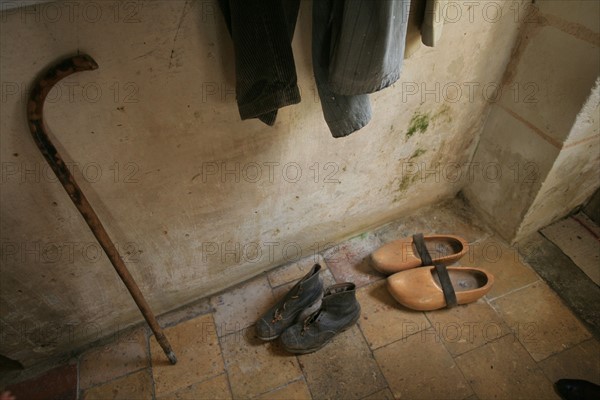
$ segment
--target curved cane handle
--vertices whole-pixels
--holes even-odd
[[[175,365],[177,359],[163,331],[133,277],[128,270],[122,258],[91,205],[83,193],[50,139],[43,118],[43,109],[45,98],[55,84],[65,77],[77,72],[98,69],[98,64],[89,56],[84,54],[66,58],[50,68],[37,79],[30,94],[27,105],[27,116],[30,130],[35,142],[77,208],[100,244],[143,315],[170,362]]]

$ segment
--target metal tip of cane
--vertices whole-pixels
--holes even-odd
[[[171,351],[167,353],[166,354],[171,364],[175,365],[177,363],[177,359],[174,352],[172,351]]]

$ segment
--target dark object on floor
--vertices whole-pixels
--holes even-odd
[[[323,285],[319,275],[321,268],[320,264],[315,264],[307,274],[277,303],[266,312],[257,322],[255,328],[257,337],[262,340],[271,340],[275,339],[281,335],[283,331],[296,322],[296,319],[303,310],[320,300],[323,294]]]
[[[322,300],[321,307],[314,313],[287,329],[281,336],[283,346],[288,352],[300,354],[311,353],[323,347],[338,334],[349,328],[358,321],[361,310],[355,294],[356,285],[352,283],[342,283],[331,286],[327,289]]]
[[[27,117],[30,130],[36,144],[98,241],[133,298],[153,332],[158,342],[173,365],[177,360],[168,341],[137,284],[128,270],[119,253],[91,205],[81,190],[56,148],[51,141],[46,128],[43,117],[44,102],[51,89],[62,79],[76,72],[94,70],[98,68],[98,64],[88,55],[83,54],[64,59],[51,67],[36,79],[33,85],[27,105]]]
[[[588,381],[575,379],[559,379],[554,385],[556,391],[563,400],[595,400],[600,399],[600,386],[597,385]]]
[[[77,366],[73,364],[66,364],[48,371],[34,378],[8,386],[6,389],[19,400],[77,400]]]

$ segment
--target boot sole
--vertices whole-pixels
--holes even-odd
[[[306,354],[314,352],[319,350],[325,346],[330,342],[337,336],[342,333],[354,326],[358,321],[360,317],[360,311],[354,320],[350,321],[349,325],[340,330],[340,331],[318,347],[304,350],[300,349],[290,349],[283,345],[282,347],[288,352],[296,354]]]
[[[264,341],[271,341],[277,339],[280,335],[281,334],[270,337],[264,338],[266,337],[261,337],[257,335],[256,337],[261,340]]]

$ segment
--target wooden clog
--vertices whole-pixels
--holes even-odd
[[[392,296],[401,304],[414,310],[429,311],[446,307],[446,300],[434,266],[406,270],[387,277],[388,289]],[[483,269],[466,267],[445,267],[447,271],[455,293],[457,304],[467,304],[477,300],[489,292],[494,282],[494,276]]]
[[[412,237],[408,237],[390,242],[381,247],[371,254],[371,265],[379,272],[389,275],[401,271],[417,267],[422,266],[423,262],[416,247]],[[425,246],[431,255],[433,263],[444,264],[449,264],[455,262],[468,252],[468,244],[463,238],[452,235],[429,235],[424,237]]]

